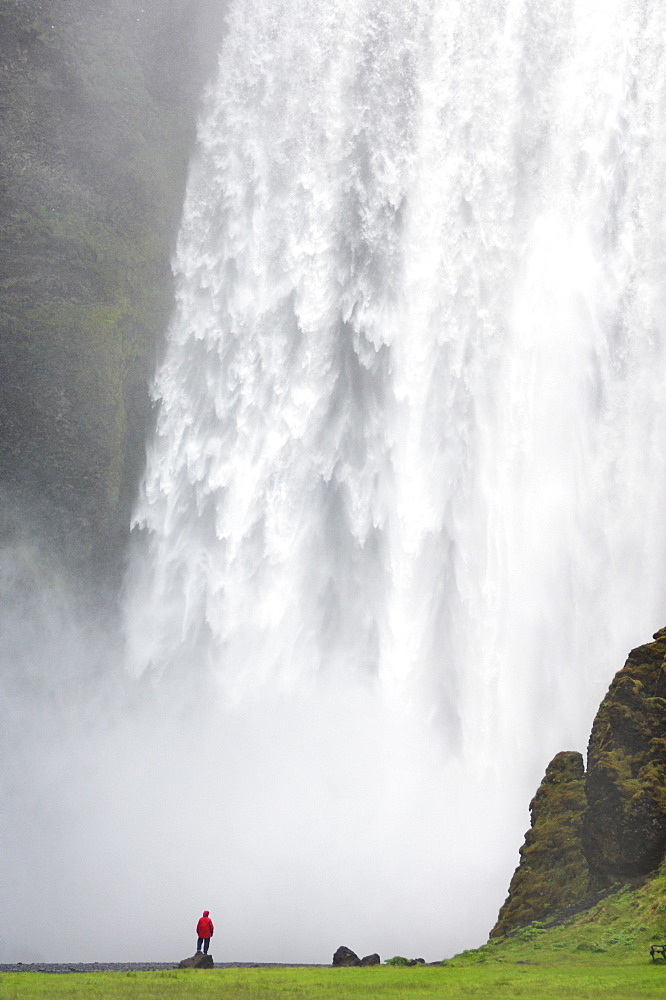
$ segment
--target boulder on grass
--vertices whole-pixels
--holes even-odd
[[[381,960],[379,955],[376,953],[374,953],[363,957],[360,964],[363,966],[368,966],[377,965],[381,964]]]
[[[359,966],[361,965],[361,961],[357,955],[350,949],[344,946],[340,946],[333,955],[333,966],[346,967]]]
[[[202,952],[196,952],[193,956],[186,958],[179,963],[179,968],[209,969],[214,967],[213,956]]]

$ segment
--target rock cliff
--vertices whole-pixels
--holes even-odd
[[[17,520],[29,520],[32,531],[40,526],[83,566],[92,564],[105,572],[118,566],[127,534],[130,508],[143,462],[144,444],[150,421],[148,384],[168,318],[172,294],[170,266],[202,85],[213,70],[225,4],[214,0],[162,0],[158,5],[137,0],[1,0],[0,5],[0,168],[2,253],[0,257],[0,510],[0,545]]]
[[[592,888],[599,889],[657,869],[666,851],[666,628],[654,635],[655,641],[631,651],[623,669],[616,675],[594,721],[588,748],[587,806],[582,829],[582,843],[590,870]]]
[[[603,889],[655,871],[666,856],[666,628],[656,633],[653,642],[633,650],[613,681],[595,717],[588,746],[587,770],[585,774],[580,753],[559,753],[549,765],[544,778],[530,806],[531,825],[520,853],[520,863],[511,881],[508,897],[490,934],[492,938],[537,920],[541,921]]]
[[[520,863],[511,880],[508,897],[500,912],[491,936],[496,936],[516,927],[524,926],[572,904],[585,895],[588,889],[589,873],[581,842],[582,821],[586,804],[584,764],[580,753],[564,752],[557,755],[548,766],[544,779],[530,805],[531,827],[520,850]]]

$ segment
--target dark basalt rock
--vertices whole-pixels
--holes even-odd
[[[666,848],[666,628],[654,635],[655,641],[632,650],[623,668],[615,677],[595,719],[588,747],[587,811],[584,818],[582,834],[583,847],[591,873],[591,888],[598,889],[653,871],[663,860]]]
[[[581,754],[576,752],[563,752],[558,754],[548,766],[544,777],[530,805],[531,827],[520,850],[520,863],[511,880],[508,897],[500,911],[498,920],[490,936],[497,936],[545,917],[576,902],[588,892],[589,874],[581,840],[583,817],[586,806],[584,766]]]
[[[344,946],[340,946],[334,954],[332,964],[333,966],[346,967],[361,966],[361,959],[350,949]]]
[[[381,960],[379,955],[376,953],[374,953],[363,957],[360,962],[361,966],[366,966],[377,965],[381,964]]]
[[[212,956],[209,954],[205,954],[202,952],[196,952],[193,956],[186,958],[179,962],[179,967],[182,968],[207,969],[213,968],[214,964]]]

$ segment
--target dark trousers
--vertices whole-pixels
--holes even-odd
[[[197,944],[197,951],[202,951],[202,942],[203,944],[203,953],[207,955],[208,951],[210,942],[210,938],[203,938],[199,937]]]

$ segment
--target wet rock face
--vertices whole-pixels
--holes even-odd
[[[589,874],[581,842],[581,829],[586,804],[584,767],[581,753],[563,752],[558,754],[548,766],[544,777],[530,805],[531,827],[526,833],[524,845],[520,850],[520,863],[511,880],[508,897],[500,911],[498,920],[490,936],[497,936],[545,917],[578,901],[588,890]]]
[[[120,578],[131,509],[145,460],[145,441],[152,425],[149,384],[172,306],[171,256],[180,217],[189,153],[194,144],[200,91],[215,66],[225,4],[215,0],[113,0],[112,4],[91,0],[2,0],[0,7],[0,83],[4,112],[0,117],[0,213],[4,251],[0,263],[0,369],[4,374],[0,402],[0,480],[3,490],[0,518],[1,531],[16,531],[15,522],[54,539],[75,565]]]
[[[624,667],[615,677],[595,719],[588,748],[587,810],[583,822],[582,841],[591,874],[592,888],[598,889],[655,870],[666,854],[666,656],[666,628],[654,635],[655,641],[632,651]]]

